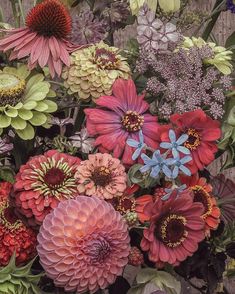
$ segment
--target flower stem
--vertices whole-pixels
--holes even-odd
[[[211,21],[209,22],[202,35],[202,37],[206,42],[209,37],[218,19],[218,18],[223,10],[223,5],[224,5],[226,0],[217,0],[214,6],[212,14],[210,17],[211,17]]]
[[[23,9],[21,0],[18,0],[18,3],[21,15],[23,22],[23,24],[25,24],[25,20],[24,11]]]

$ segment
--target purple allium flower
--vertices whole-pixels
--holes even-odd
[[[148,71],[152,76],[147,80],[146,90],[156,99],[152,104],[150,110],[162,117],[168,119],[171,114],[176,113],[182,113],[200,108],[205,109],[207,113],[215,119],[221,118],[224,114],[225,92],[230,88],[231,82],[229,77],[225,77],[216,69],[212,67],[204,67],[203,60],[214,57],[212,50],[208,45],[201,48],[193,47],[188,50],[181,49],[175,52],[168,54],[153,54],[142,50],[135,69],[139,72],[144,73]]]
[[[176,43],[179,41],[180,35],[177,31],[176,27],[173,23],[168,23],[164,24],[160,19],[155,19],[155,13],[147,8],[145,4],[140,11],[137,21],[138,24],[137,29],[137,40],[144,50],[152,51],[165,51],[168,49],[169,43]]]
[[[102,20],[97,19],[92,12],[93,11],[86,10],[84,11],[83,11],[78,15],[72,17],[72,26],[71,41],[76,43],[83,44],[97,43],[105,39],[107,30],[106,31],[107,27],[104,25],[104,21]]]
[[[233,13],[235,13],[235,1],[233,0],[227,0],[227,1],[226,5],[228,10],[229,10]]]

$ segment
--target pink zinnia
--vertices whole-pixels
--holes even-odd
[[[198,247],[198,243],[202,241],[205,237],[204,228],[205,224],[201,216],[204,209],[201,203],[193,202],[193,197],[185,192],[176,198],[172,196],[166,202],[160,199],[153,203],[152,202],[145,206],[145,212],[150,218],[150,227],[144,230],[143,237],[141,243],[141,247],[144,251],[148,251],[149,259],[159,265],[163,263],[168,263],[173,265],[177,265],[195,252]]]
[[[25,165],[21,166],[20,170],[16,176],[16,180],[14,186],[14,192],[11,197],[14,197],[14,202],[18,212],[27,220],[30,225],[40,225],[48,213],[57,206],[59,202],[70,198],[74,198],[77,193],[77,187],[78,183],[75,177],[76,170],[81,160],[78,158],[54,150],[50,150],[43,155],[33,156]]]
[[[31,9],[26,18],[26,27],[19,28],[15,29],[7,30],[7,36],[0,40],[0,51],[6,52],[8,50],[12,49],[10,60],[23,58],[29,56],[28,65],[31,70],[38,65],[42,68],[47,65],[49,68],[51,76],[54,77],[56,72],[60,76],[63,64],[70,66],[70,60],[69,53],[81,47],[73,44],[68,41],[69,36],[72,28],[70,15],[62,3],[57,0],[45,0]]]
[[[89,155],[89,159],[81,162],[77,169],[76,175],[75,176],[78,182],[78,187],[77,187],[79,194],[87,195],[90,196],[95,195],[102,199],[111,199],[115,197],[121,196],[126,189],[127,177],[124,166],[120,162],[120,160],[112,157],[111,155],[107,154],[96,153],[96,154]]]
[[[76,291],[76,293],[95,293],[99,288],[104,289],[110,284],[114,283],[116,277],[122,274],[124,266],[128,263],[128,258],[130,250],[130,240],[127,225],[120,214],[108,203],[95,197],[80,196],[75,199],[71,199],[60,203],[45,219],[40,229],[38,236],[38,240],[39,244],[37,248],[41,263],[47,275],[54,281],[56,286],[64,287],[65,291]]]
[[[133,164],[132,155],[135,149],[126,144],[127,139],[133,139],[137,141],[139,140],[139,131],[142,130],[144,138],[144,142],[150,147],[154,149],[158,147],[158,128],[157,117],[147,113],[150,105],[144,101],[144,95],[138,96],[136,90],[135,83],[131,80],[118,79],[113,86],[113,96],[103,96],[96,100],[96,104],[101,108],[84,109],[87,116],[87,129],[89,134],[96,137],[95,145],[98,146],[101,152],[113,152],[113,156],[117,158],[122,158],[122,163],[129,165]]]

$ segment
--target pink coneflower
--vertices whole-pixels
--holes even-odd
[[[16,176],[16,180],[14,186],[14,192],[11,197],[14,197],[14,202],[18,212],[23,216],[24,216],[30,225],[40,225],[48,213],[57,206],[59,202],[67,199],[74,198],[77,193],[77,187],[78,183],[75,177],[76,170],[81,160],[78,158],[54,150],[50,150],[43,155],[34,156],[24,165],[21,166],[20,170]]]
[[[184,192],[184,195],[178,195],[179,198],[171,197],[166,202],[160,199],[155,202],[145,206],[145,213],[150,216],[150,227],[144,230],[144,235],[141,243],[141,247],[144,251],[148,251],[148,255],[150,260],[158,264],[167,263],[174,265],[177,265],[195,252],[198,247],[198,243],[205,238],[204,227],[205,224],[201,216],[203,212],[203,207],[201,203],[194,203],[191,195],[186,195]]]
[[[90,196],[95,195],[102,199],[111,199],[115,197],[121,196],[126,189],[127,177],[124,166],[120,162],[120,160],[112,157],[111,155],[107,154],[96,153],[96,154],[89,155],[89,159],[81,162],[80,166],[78,166],[77,171],[75,177],[78,183],[77,187],[79,194],[87,195]]]
[[[133,139],[137,141],[139,140],[139,131],[142,130],[144,141],[148,146],[154,149],[158,147],[158,125],[156,116],[152,116],[147,112],[149,108],[149,104],[144,101],[144,95],[138,96],[136,90],[135,83],[131,80],[118,79],[113,86],[113,96],[103,96],[96,100],[96,104],[101,108],[94,108],[86,109],[85,112],[87,116],[87,129],[89,134],[96,137],[95,145],[98,146],[101,152],[113,152],[113,156],[117,158],[122,158],[122,163],[129,165],[133,164],[132,155],[135,149],[126,144],[127,139]]]
[[[70,60],[69,53],[80,48],[80,46],[77,46],[71,43],[67,40],[72,28],[70,15],[62,3],[57,0],[45,0],[31,9],[26,18],[26,27],[8,30],[6,30],[7,36],[0,40],[0,51],[6,52],[8,50],[12,50],[10,57],[10,60],[23,58],[29,56],[28,63],[29,68],[32,69],[38,65],[42,68],[47,65],[49,68],[51,76],[54,77],[56,73],[60,76],[63,64],[70,66]]]
[[[40,262],[49,277],[52,278],[56,285],[65,288],[65,291],[76,291],[76,293],[95,293],[99,288],[104,289],[110,284],[114,283],[116,277],[122,274],[124,266],[128,263],[128,258],[130,250],[130,240],[127,225],[120,214],[108,203],[96,197],[79,196],[75,199],[71,199],[60,203],[57,208],[48,215],[42,225],[38,237],[38,245],[37,250],[40,258]]]

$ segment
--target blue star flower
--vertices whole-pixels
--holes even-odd
[[[235,13],[235,4],[234,0],[227,0],[227,1],[226,5],[228,10],[229,10],[233,13]]]
[[[146,144],[144,142],[144,137],[141,129],[139,132],[139,141],[137,141],[133,139],[128,139],[127,142],[128,145],[134,148],[136,148],[136,149],[132,156],[132,160],[136,160],[140,155],[142,152],[142,151],[146,146]]]
[[[168,166],[170,165],[171,161],[171,159],[166,159],[162,157],[159,150],[156,150],[153,154],[152,158],[149,158],[146,154],[142,154],[141,157],[143,160],[145,165],[139,169],[143,173],[148,171],[151,170],[150,176],[154,178],[156,178],[158,177],[160,172],[162,172],[169,178],[171,178],[172,174],[172,173],[169,167]]]
[[[173,192],[176,192],[176,197],[178,197],[179,193],[183,191],[188,187],[184,184],[185,185],[181,185],[180,187],[173,188],[175,189],[170,189],[166,188],[165,191],[168,194],[166,194],[160,198],[164,201],[165,201],[169,199]]]
[[[160,145],[161,148],[166,149],[171,149],[172,151],[173,157],[176,158],[179,156],[179,152],[188,155],[190,154],[190,150],[182,145],[184,143],[188,140],[188,135],[186,134],[181,135],[178,139],[176,139],[176,135],[174,131],[175,130],[170,129],[169,132],[169,134],[170,142],[162,142]]]
[[[192,160],[192,157],[190,156],[186,156],[180,159],[178,156],[178,158],[170,159],[169,162],[170,165],[174,166],[172,173],[172,177],[173,179],[177,178],[178,175],[180,171],[181,171],[188,176],[191,176],[191,171],[186,167],[184,165]]]

